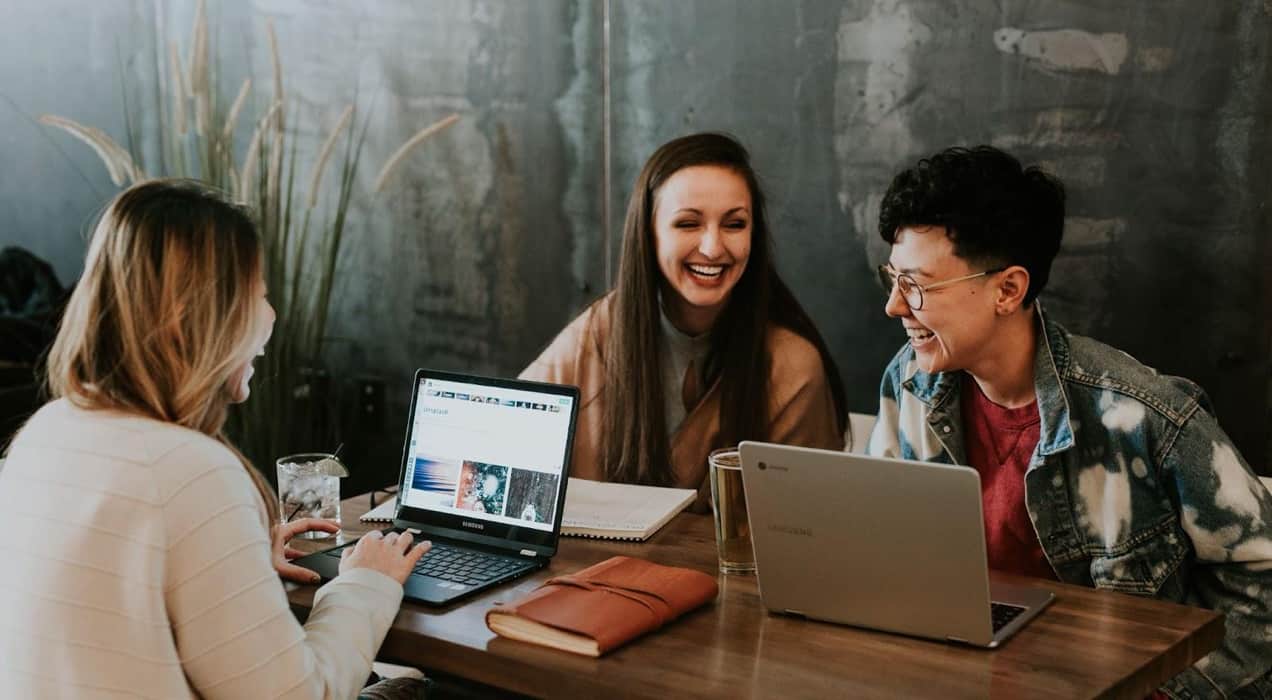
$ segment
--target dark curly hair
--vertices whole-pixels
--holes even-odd
[[[973,148],[952,147],[924,159],[895,176],[882,202],[879,220],[879,235],[890,244],[895,243],[897,231],[908,226],[945,226],[957,256],[973,263],[993,267],[1019,265],[1029,270],[1030,284],[1023,302],[1031,304],[1048,281],[1051,263],[1060,249],[1065,213],[1065,189],[1058,180],[1034,166],[1024,169],[1016,158],[994,147],[984,145]]]

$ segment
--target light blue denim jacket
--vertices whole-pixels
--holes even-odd
[[[1173,698],[1272,698],[1272,498],[1219,427],[1199,386],[1187,380],[1158,373],[1124,353],[1044,320],[1040,308],[1037,317],[1046,339],[1036,346],[1035,379],[1041,436],[1025,476],[1025,504],[1048,561],[1063,582],[1159,598],[1212,609],[1226,615],[1223,645],[1161,688]],[[913,351],[907,344],[891,361],[881,382],[879,416],[866,451],[873,455],[966,465],[959,395],[962,372],[927,374],[917,368]]]

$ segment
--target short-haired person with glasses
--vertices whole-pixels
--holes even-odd
[[[1218,424],[1202,389],[1186,379],[1165,375],[1100,342],[1072,334],[1044,315],[1037,299],[1061,244],[1066,196],[1059,181],[995,148],[947,148],[896,175],[881,205],[879,232],[892,251],[878,274],[887,291],[886,314],[901,321],[909,338],[883,375],[878,419],[867,449],[871,455],[969,465],[980,473],[990,568],[1205,607],[1226,615],[1223,645],[1156,691],[1158,696],[1177,698],[1272,698],[1272,499]]]

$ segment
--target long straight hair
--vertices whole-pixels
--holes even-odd
[[[267,481],[225,437],[223,430],[232,396],[231,383],[255,339],[256,288],[262,267],[261,241],[248,211],[224,199],[218,192],[191,180],[156,180],[139,184],[119,194],[106,208],[91,238],[83,274],[70,298],[47,363],[48,388],[54,398],[64,397],[81,408],[117,410],[179,425],[215,438],[236,454],[259,491],[270,523],[277,521],[278,504]]]
[[[752,199],[752,248],[746,268],[730,294],[727,304],[711,330],[707,367],[707,384],[720,380],[720,432],[716,447],[736,445],[740,440],[769,438],[768,413],[770,358],[766,338],[770,324],[786,327],[817,347],[833,396],[840,432],[845,428],[847,416],[845,396],[839,372],[813,322],[776,271],[763,194],[746,149],[732,137],[717,133],[700,133],[675,139],[658,148],[645,164],[636,181],[627,209],[619,273],[614,293],[600,303],[611,304],[611,328],[603,347],[605,370],[603,453],[607,478],[614,481],[666,485],[673,481],[669,441],[666,431],[662,367],[659,292],[663,277],[658,265],[654,240],[654,209],[659,188],[675,173],[687,167],[708,165],[724,167],[744,178]]]

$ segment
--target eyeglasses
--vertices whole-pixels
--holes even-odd
[[[995,268],[972,274],[927,285],[920,285],[909,274],[899,273],[887,264],[878,266],[879,281],[886,294],[890,295],[894,287],[898,288],[910,309],[915,310],[922,309],[924,301],[924,293],[934,291],[957,283],[1004,271],[1004,267]]]

